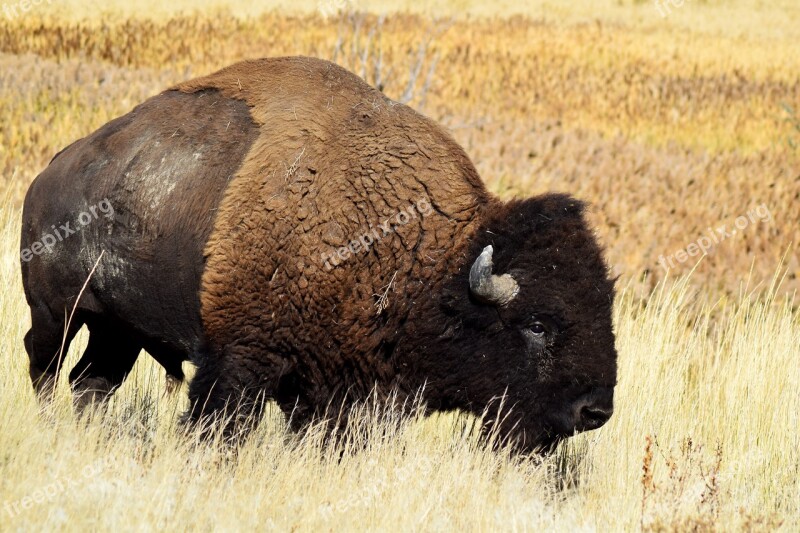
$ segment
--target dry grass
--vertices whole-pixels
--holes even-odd
[[[311,0],[292,1],[293,15],[218,2],[114,5],[114,15],[98,17],[96,4],[68,0],[42,4],[12,21],[0,15],[0,167],[3,195],[0,217],[0,336],[6,348],[0,368],[0,529],[269,529],[423,529],[760,530],[800,528],[800,370],[800,312],[790,295],[800,287],[797,243],[800,238],[800,53],[800,7],[788,0],[764,6],[755,0],[690,2],[662,20],[650,2],[576,0],[559,6],[547,1],[481,3],[469,0],[414,4],[414,11],[455,19],[413,15],[322,17]],[[288,434],[279,415],[272,411],[239,454],[197,443],[176,424],[186,397],[164,398],[162,373],[144,355],[106,413],[75,423],[64,383],[53,409],[39,414],[30,387],[22,338],[28,326],[17,256],[20,201],[29,183],[59,149],[176,81],[208,72],[242,58],[300,53],[333,58],[445,124],[473,157],[489,187],[505,197],[563,190],[593,201],[593,217],[624,290],[616,307],[620,372],[616,414],[604,429],[574,438],[543,462],[485,450],[472,433],[470,420],[453,415],[402,421],[385,414],[366,413],[338,446],[322,447],[319,434]],[[666,282],[657,258],[685,248],[712,227],[727,224],[761,204],[769,208],[771,219],[755,222],[714,248],[689,277]],[[375,10],[412,6],[404,0],[357,3]],[[676,266],[677,275],[689,274],[699,256]],[[485,20],[474,15],[515,14],[532,16]],[[69,357],[74,362],[86,339],[80,336]],[[776,284],[772,275],[781,264],[785,276]],[[205,12],[176,14],[191,5]]]
[[[697,296],[683,283],[661,286],[646,304],[624,292],[616,308],[620,369],[616,414],[604,429],[574,438],[543,462],[485,450],[470,430],[469,420],[452,415],[399,421],[391,416],[368,412],[337,447],[322,447],[319,434],[290,435],[278,413],[272,411],[237,456],[213,446],[196,445],[192,437],[181,434],[176,418],[185,406],[185,394],[164,399],[162,372],[145,356],[114,399],[107,415],[75,423],[64,382],[53,410],[38,414],[23,362],[26,358],[20,340],[27,326],[26,314],[13,246],[19,212],[6,207],[1,274],[6,291],[0,297],[1,337],[7,349],[0,363],[0,522],[12,530],[91,529],[287,530],[352,529],[392,530],[633,529],[643,525],[645,530],[769,530],[780,523],[787,531],[799,528],[800,420],[800,380],[795,366],[800,353],[800,320],[789,304],[766,296],[713,302]],[[86,340],[79,337],[66,365],[74,364]]]

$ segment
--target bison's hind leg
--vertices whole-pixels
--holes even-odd
[[[164,396],[171,396],[175,395],[180,388],[184,380],[183,373],[179,377],[166,371],[165,376],[166,378],[164,390]]]
[[[83,325],[82,321],[76,316],[69,322],[66,316],[62,317],[55,316],[46,305],[32,305],[31,310],[31,318],[32,324],[24,339],[24,344],[29,357],[29,369],[30,379],[40,401],[49,401],[52,397],[63,360],[76,333]]]
[[[71,371],[69,379],[72,388],[75,407],[80,411],[93,404],[105,401],[122,383],[131,370],[142,348],[141,344],[129,333],[103,319],[87,320],[90,333],[88,345],[82,357]]]
[[[162,342],[148,342],[144,344],[144,349],[152,356],[154,360],[164,368],[166,378],[164,392],[164,396],[172,396],[179,390],[185,378],[185,375],[182,368],[182,363],[189,359],[188,354],[184,352],[176,350]]]

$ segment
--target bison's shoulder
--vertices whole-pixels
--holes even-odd
[[[225,192],[205,254],[208,259],[203,280],[202,302],[206,330],[226,342],[237,342],[242,330],[255,326],[265,331],[310,331],[296,326],[304,321],[303,313],[331,318],[330,327],[363,327],[377,316],[377,301],[389,285],[398,295],[391,302],[394,317],[424,286],[427,280],[440,277],[459,254],[485,204],[492,201],[468,156],[443,128],[405,105],[392,101],[351,73],[330,62],[302,57],[258,60],[237,64],[215,74],[179,85],[176,90],[190,92],[213,88],[247,102],[260,131],[238,173]],[[242,309],[241,302],[249,302],[237,321],[238,329],[231,328],[230,309]],[[321,333],[309,343],[321,343],[326,337]],[[359,249],[355,244],[371,239],[372,243]],[[297,346],[306,341],[292,338]]]

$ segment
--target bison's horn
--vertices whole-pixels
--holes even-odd
[[[515,298],[519,290],[519,286],[511,275],[505,274],[501,276],[492,275],[492,264],[493,247],[490,245],[485,247],[471,267],[469,276],[470,290],[475,297],[485,303],[501,306],[505,306]]]

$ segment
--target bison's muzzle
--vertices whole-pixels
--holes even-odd
[[[561,416],[556,419],[553,429],[556,433],[567,436],[580,432],[593,430],[601,427],[609,420],[613,413],[613,387],[597,387],[581,395],[572,402]]]

